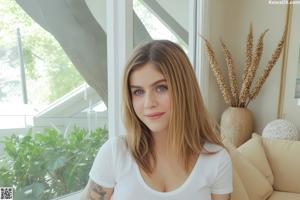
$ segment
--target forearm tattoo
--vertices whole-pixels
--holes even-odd
[[[105,196],[107,193],[108,192],[104,191],[103,187],[100,186],[92,182],[91,183],[90,188],[88,193],[88,197],[89,199],[87,200],[105,200]]]

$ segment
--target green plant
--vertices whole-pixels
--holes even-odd
[[[107,139],[108,135],[106,129],[98,129],[90,133],[84,129],[76,127],[66,136],[53,129],[45,129],[43,133],[37,133],[33,134],[31,130],[23,137],[13,135],[0,142],[4,144],[4,154],[0,161],[0,186],[14,187],[15,191],[15,199],[29,200],[42,199],[52,199],[59,196],[79,190],[85,186],[88,180],[88,173],[99,148]]]

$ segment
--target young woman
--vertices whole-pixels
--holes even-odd
[[[228,200],[232,191],[232,168],[230,158],[219,137],[210,121],[201,96],[197,80],[192,67],[185,53],[178,45],[166,40],[155,40],[136,49],[126,66],[123,79],[123,116],[126,129],[126,135],[109,139],[101,148],[90,171],[90,180],[82,195],[82,199],[117,200],[180,200],[184,199],[191,200]]]

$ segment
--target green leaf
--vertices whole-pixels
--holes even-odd
[[[15,199],[18,200],[39,200],[41,199],[45,189],[45,186],[41,183],[34,183],[25,187],[19,188],[16,190]]]
[[[17,199],[50,199],[81,189],[88,182],[88,173],[98,150],[108,137],[108,132],[104,129],[98,129],[90,134],[86,129],[75,127],[65,139],[57,130],[49,128],[42,133],[33,133],[31,129],[22,139],[14,135],[6,138],[3,142],[7,147],[4,151],[5,155],[0,161],[0,184],[12,185],[17,188]],[[30,194],[25,195],[24,191],[29,191],[32,190]],[[40,193],[43,188],[43,194]],[[33,185],[37,183],[40,185]]]
[[[66,164],[66,162],[68,159],[65,155],[61,155],[63,156],[59,156],[58,158],[55,158],[51,161],[50,162],[47,168],[50,172],[53,172],[62,167]]]

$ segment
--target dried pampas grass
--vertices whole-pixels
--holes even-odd
[[[205,42],[206,50],[210,66],[217,80],[217,83],[220,89],[225,101],[225,103],[233,107],[247,107],[250,102],[256,98],[258,94],[270,73],[273,67],[276,63],[281,53],[282,49],[284,45],[286,32],[285,31],[283,35],[270,59],[263,72],[259,78],[256,82],[252,90],[251,89],[252,84],[256,74],[257,69],[258,69],[263,52],[263,40],[266,33],[268,29],[262,33],[259,38],[254,53],[253,50],[253,37],[252,24],[250,24],[249,32],[247,37],[246,48],[246,58],[242,80],[242,84],[240,94],[238,88],[238,84],[233,57],[224,42],[221,39],[221,46],[224,53],[225,61],[226,61],[231,94],[230,95],[229,90],[225,81],[225,78],[218,64],[216,59],[215,54],[208,40],[201,36]]]
[[[242,84],[241,93],[239,98],[240,102],[240,106],[238,107],[244,107],[245,104],[249,96],[249,93],[251,85],[256,74],[257,69],[259,65],[263,51],[263,40],[264,36],[268,30],[266,30],[260,35],[256,48],[254,58],[252,58],[251,64],[247,71],[247,73],[245,79]]]
[[[251,67],[252,59],[253,43],[253,38],[252,23],[250,23],[250,28],[249,33],[247,37],[246,50],[246,60],[244,69],[243,78],[243,82],[245,81],[246,77],[250,67]]]
[[[257,80],[253,89],[250,95],[249,101],[248,101],[247,105],[248,105],[250,101],[255,99],[257,96],[262,86],[266,80],[270,73],[273,67],[276,63],[280,55],[284,45],[285,37],[285,32],[277,46],[276,50],[275,51],[272,55],[272,56],[268,63],[259,79]]]
[[[214,74],[216,78],[217,82],[218,85],[224,98],[226,104],[231,104],[232,101],[231,100],[230,94],[229,94],[227,86],[225,82],[225,79],[223,75],[215,57],[215,53],[214,53],[212,48],[210,44],[206,39],[202,37],[204,39],[205,43],[206,50],[208,57],[209,63]]]
[[[231,92],[232,96],[232,100],[231,104],[233,104],[233,106],[237,106],[239,103],[238,85],[236,77],[235,70],[234,62],[232,56],[230,52],[222,40],[221,39],[221,44],[224,54],[227,65],[228,74],[230,85]]]

